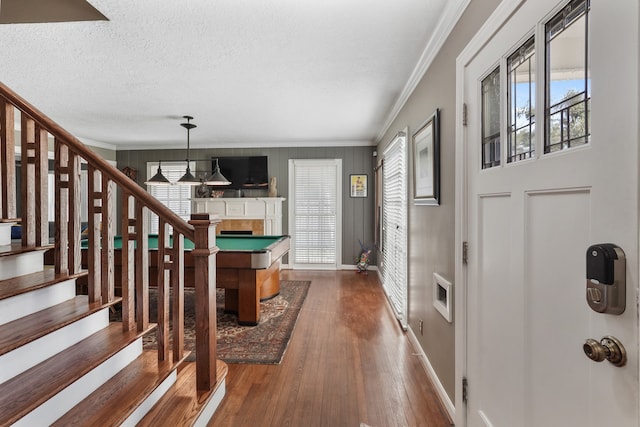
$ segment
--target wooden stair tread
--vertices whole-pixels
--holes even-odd
[[[193,425],[199,415],[225,379],[228,372],[228,367],[226,363],[217,359],[216,368],[217,385],[212,390],[206,393],[198,393],[196,387],[196,362],[188,362],[181,365],[178,372],[178,378],[175,384],[137,425],[137,427],[165,425],[183,426],[188,425]]]
[[[0,300],[29,292],[33,290],[50,286],[63,281],[88,275],[86,271],[74,274],[56,274],[53,267],[46,267],[41,271],[0,281]]]
[[[56,421],[52,426],[81,426],[85,425],[116,426],[121,425],[137,408],[141,402],[145,399],[167,378],[180,362],[174,363],[170,361],[158,363],[156,351],[142,351],[144,353],[79,404]]]
[[[12,243],[8,245],[0,245],[0,257],[16,255],[29,252],[36,251],[43,251],[49,249],[54,248],[54,245],[52,244],[40,246],[24,246],[20,243]]]
[[[95,303],[90,304],[88,301],[88,296],[81,295],[74,298],[51,307],[12,321],[0,326],[0,355],[4,354],[26,344],[44,336],[76,321],[92,314],[102,309],[107,308],[121,300],[120,297],[109,304]]]
[[[14,219],[8,218],[0,218],[0,223],[19,223],[21,222],[21,218],[12,218]]]
[[[0,385],[0,425],[15,423],[19,419],[80,378],[139,337],[153,329],[156,325],[152,325],[146,330],[141,332],[133,331],[123,331],[122,323],[115,322],[85,339]]]

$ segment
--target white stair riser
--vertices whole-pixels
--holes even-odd
[[[8,368],[0,370],[0,384],[21,373],[63,350],[90,336],[94,333],[108,326],[109,321],[108,312],[108,307],[54,332],[42,337],[4,355],[0,356],[0,366]]]
[[[214,414],[221,403],[226,393],[226,380],[222,380],[222,381],[216,390],[214,394],[210,399],[206,406],[202,411],[195,422],[193,423],[193,427],[206,427],[212,419]]]
[[[0,280],[4,280],[41,271],[43,270],[43,258],[44,250],[37,251],[32,251],[9,256],[0,257]]]
[[[120,427],[135,427],[153,407],[175,383],[177,378],[177,370],[174,369],[170,375],[149,395],[127,419],[122,423]]]
[[[125,367],[141,354],[142,350],[142,339],[140,338],[66,388],[18,421],[14,425],[14,427],[27,427],[48,426],[67,412]]]
[[[9,298],[0,300],[0,325],[4,324],[22,317],[50,307],[75,297],[75,279],[71,279],[43,288]]]
[[[5,245],[7,245],[11,243],[11,228],[14,223],[0,223],[0,246]]]

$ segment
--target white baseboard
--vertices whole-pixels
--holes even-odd
[[[339,266],[339,270],[357,270],[357,268],[355,264],[343,264]],[[378,270],[377,266],[373,265],[370,265],[367,269],[367,271],[376,271]]]
[[[455,420],[455,406],[444,388],[431,364],[419,343],[418,339],[410,327],[407,332],[411,343],[425,370],[432,381],[440,398],[444,405],[452,421]]]

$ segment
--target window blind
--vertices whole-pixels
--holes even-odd
[[[383,153],[384,158],[383,175],[383,239],[384,243],[383,256],[383,287],[394,311],[403,328],[407,328],[407,191],[406,136],[399,134]]]
[[[293,263],[298,264],[332,267],[337,265],[338,203],[338,183],[339,171],[337,162],[333,160],[292,160],[293,171],[293,198],[292,202],[293,208]]]
[[[175,182],[185,173],[186,167],[186,162],[162,162],[162,173],[173,185],[147,186],[148,192],[155,197],[166,206],[186,221],[190,220],[191,210],[191,199],[192,187],[187,185],[176,185]],[[154,234],[158,234],[159,223],[157,215],[150,213],[149,232]],[[150,177],[156,174],[158,167],[158,162],[147,162],[147,176]],[[191,164],[191,169],[195,170],[195,165]]]

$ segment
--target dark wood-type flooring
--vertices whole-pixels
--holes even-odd
[[[263,365],[229,364],[226,396],[209,424],[214,427],[319,426],[343,427],[450,426],[450,420],[408,339],[403,333],[388,306],[376,272],[364,275],[349,271],[317,271],[283,270],[281,278],[293,280],[311,280],[312,284],[281,365]]]

